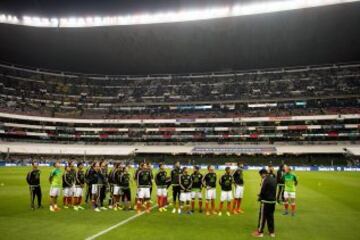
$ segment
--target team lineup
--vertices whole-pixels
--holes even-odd
[[[115,211],[135,209],[138,214],[143,212],[150,213],[152,208],[151,198],[154,182],[156,186],[157,206],[159,212],[165,212],[170,205],[173,213],[192,215],[196,210],[207,215],[229,216],[244,213],[241,204],[244,194],[243,166],[240,162],[234,170],[229,167],[225,167],[225,173],[218,177],[213,166],[209,165],[206,173],[201,173],[199,166],[181,168],[180,163],[176,162],[169,175],[164,164],[159,164],[159,169],[154,176],[150,163],[141,163],[133,176],[129,173],[130,167],[118,162],[109,172],[107,161],[93,162],[86,170],[82,161],[76,165],[74,161],[69,161],[62,172],[60,162],[55,162],[49,177],[50,185],[50,212],[59,212],[58,199],[63,191],[63,208],[72,208],[76,211],[85,209],[82,205],[84,195],[86,203],[90,203],[93,210],[99,212],[111,209]],[[291,216],[295,215],[296,205],[295,205],[297,178],[289,166],[281,165],[276,173],[272,166],[259,171],[261,178],[260,191],[258,198],[260,205],[259,217],[257,229],[252,235],[256,237],[262,237],[266,223],[271,237],[275,237],[274,214],[276,202],[284,204],[284,215],[289,215],[289,205]],[[32,162],[32,169],[26,178],[29,185],[31,197],[31,208],[35,210],[35,196],[38,201],[38,207],[42,207],[41,200],[42,196],[40,184],[40,173],[37,162]],[[217,184],[221,189],[219,206],[215,206]],[[131,189],[135,181],[136,193],[134,202],[132,202]],[[167,198],[172,187],[172,199]],[[206,198],[203,200],[203,193]]]

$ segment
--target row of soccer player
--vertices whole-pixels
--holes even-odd
[[[143,163],[136,171],[133,179],[130,174],[128,166],[117,164],[108,174],[107,161],[93,163],[90,168],[84,171],[82,162],[78,164],[76,169],[74,163],[70,162],[65,168],[65,172],[62,173],[59,162],[55,163],[49,179],[51,184],[50,193],[50,211],[57,211],[60,209],[57,205],[57,199],[63,189],[63,199],[64,209],[73,206],[75,210],[85,209],[81,206],[83,191],[86,185],[86,201],[91,198],[92,206],[95,211],[108,210],[104,205],[107,191],[110,192],[109,202],[108,207],[116,211],[122,208],[131,209],[131,186],[134,178],[137,188],[136,192],[135,207],[139,213],[143,210],[150,213],[151,205],[151,194],[154,179],[157,187],[157,203],[160,211],[165,211],[168,204],[168,188],[172,185],[173,213],[180,213],[185,212],[190,214],[194,212],[195,206],[195,202],[198,201],[199,211],[203,211],[202,190],[204,187],[206,199],[205,206],[205,211],[207,215],[216,214],[215,203],[217,182],[219,182],[221,190],[220,203],[217,214],[222,215],[223,205],[227,201],[227,215],[242,213],[241,202],[243,197],[244,185],[242,164],[238,164],[238,168],[232,172],[228,166],[223,174],[218,181],[213,166],[208,166],[208,171],[204,176],[196,165],[191,175],[187,167],[181,169],[178,161],[168,177],[164,165],[160,164],[159,170],[154,177],[149,164]],[[279,190],[279,194],[283,195],[284,185],[285,182],[285,204],[286,212],[289,205],[287,201],[291,200],[292,214],[295,210],[295,190],[294,183],[297,184],[297,180],[295,175],[290,173],[289,168],[281,166],[277,174]],[[37,168],[37,166],[34,162],[33,169],[28,175],[27,179],[30,187],[32,198],[32,208],[34,208],[34,200],[35,196],[41,194],[40,183],[40,172]],[[271,168],[269,168],[270,174],[276,177]]]

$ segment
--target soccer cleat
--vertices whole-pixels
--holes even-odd
[[[273,238],[275,238],[275,233],[270,233],[269,236]]]
[[[167,209],[164,207],[161,209],[165,212],[167,212]]]
[[[109,210],[105,207],[102,207],[99,209],[104,210]]]
[[[178,214],[181,214],[181,209],[178,209],[177,213],[178,211]]]
[[[151,212],[150,209],[146,209],[145,212],[148,214]]]
[[[137,214],[141,214],[142,211],[139,209],[137,210]]]
[[[220,212],[219,211],[218,216],[222,216],[222,212]]]
[[[217,211],[213,211],[211,212],[213,215],[217,215],[218,214]]]
[[[82,210],[86,209],[84,207],[80,206],[78,206],[78,209]]]
[[[77,206],[75,206],[72,208],[76,211],[80,210],[79,209]]]
[[[55,208],[54,209],[51,205],[49,209],[51,212],[55,212],[56,211]]]
[[[158,209],[159,212],[163,212],[163,209],[161,208]]]
[[[228,210],[226,213],[227,216],[231,216],[230,212]]]
[[[108,208],[111,209],[114,207],[111,205],[109,205]]]
[[[67,206],[62,207],[65,209],[66,209],[70,208]]]
[[[102,211],[98,208],[95,208],[94,211],[96,212],[100,212]]]
[[[288,215],[289,214],[288,211],[286,211],[282,214],[284,215]]]
[[[114,207],[113,209],[114,211],[118,211],[118,207]]]
[[[208,210],[206,213],[206,216],[210,216],[210,212]]]
[[[244,212],[244,210],[243,209],[239,209],[238,212],[238,213],[243,214]]]
[[[176,209],[174,208],[172,211],[173,215],[174,214],[176,213]]]
[[[260,232],[256,231],[252,233],[252,236],[255,237],[260,238],[264,237],[263,233],[258,233]]]

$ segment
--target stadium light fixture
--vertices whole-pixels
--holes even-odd
[[[150,24],[163,23],[182,22],[202,20],[224,18],[251,15],[300,9],[355,2],[360,1],[360,0],[284,0],[280,1],[276,1],[251,3],[245,4],[238,4],[230,6],[214,7],[210,8],[182,10],[177,12],[171,11],[166,12],[148,13],[136,15],[106,16],[58,18],[42,18],[35,16],[24,16],[20,18],[16,16],[7,14],[0,14],[0,23],[22,25],[36,27],[56,27],[65,28],[88,27],[127,25]]]

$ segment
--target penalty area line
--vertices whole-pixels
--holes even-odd
[[[104,230],[89,237],[85,238],[85,240],[93,240],[109,232],[114,229],[119,227],[145,214],[145,212],[140,212],[142,213],[136,214],[112,226]],[[157,205],[150,207],[151,210],[158,207],[157,206]]]

